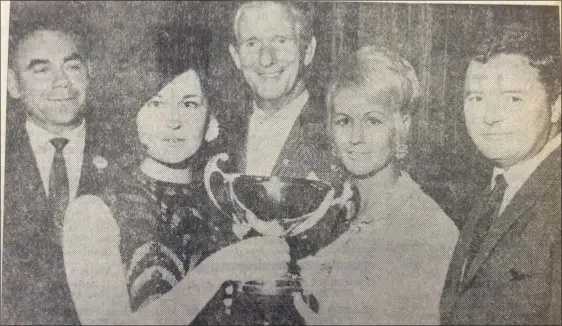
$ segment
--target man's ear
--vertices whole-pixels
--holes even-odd
[[[558,96],[556,100],[551,107],[551,123],[555,124],[560,122],[561,116],[561,94],[558,94]]]
[[[233,44],[229,44],[229,51],[232,58],[238,70],[239,69],[240,71],[241,67],[241,64],[239,55],[234,45]]]
[[[402,138],[403,142],[407,143],[409,140],[410,131],[411,123],[411,116],[410,114],[406,114],[401,116],[402,128]]]
[[[404,125],[404,131],[407,135],[408,134],[411,126],[411,115],[409,114],[407,114],[402,116],[402,121]]]
[[[19,88],[19,83],[16,72],[12,69],[11,68],[7,70],[7,88],[8,92],[12,98],[17,99],[21,98],[21,93]]]
[[[94,71],[93,66],[93,65],[90,60],[87,60],[86,62],[86,66],[88,74],[88,76],[90,76],[91,77]]]
[[[308,66],[312,61],[314,57],[317,44],[316,39],[313,35],[311,39],[311,40],[307,46],[306,50],[305,48],[304,62],[305,66]]]

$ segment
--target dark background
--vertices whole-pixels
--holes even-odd
[[[558,7],[508,5],[490,5],[316,2],[308,4],[315,9],[315,34],[318,41],[317,52],[308,76],[308,84],[313,92],[320,92],[328,81],[338,61],[350,51],[364,45],[380,45],[396,50],[413,63],[421,82],[423,99],[414,119],[407,168],[415,179],[457,220],[456,213],[464,211],[465,199],[487,180],[489,168],[472,144],[465,129],[462,112],[462,89],[467,60],[466,55],[468,48],[485,29],[515,21],[531,24],[547,33],[559,33]],[[148,94],[155,87],[155,50],[151,32],[160,25],[186,22],[211,29],[210,71],[212,95],[224,103],[218,110],[225,121],[239,112],[240,103],[246,93],[242,77],[234,66],[228,52],[228,45],[232,30],[232,15],[239,2],[123,2],[76,2],[10,2],[10,19],[21,20],[36,15],[76,20],[89,25],[91,39],[94,45],[92,56],[94,71],[90,96],[94,115],[105,128],[119,127],[125,135],[114,140],[125,144],[134,143],[132,123],[137,111]],[[8,106],[8,123],[20,115]]]

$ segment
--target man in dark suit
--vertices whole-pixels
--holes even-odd
[[[494,163],[494,170],[489,187],[469,212],[453,255],[441,301],[442,324],[561,324],[561,220],[560,77],[560,47],[558,37],[549,38],[545,30],[539,33],[518,24],[513,24],[489,33],[477,47],[466,74],[464,112],[470,136],[481,152]]]
[[[305,4],[272,1],[260,2],[256,1],[242,4],[236,11],[233,24],[233,42],[228,46],[231,56],[237,68],[243,75],[251,95],[244,104],[240,115],[232,118],[224,127],[226,138],[225,149],[231,158],[225,167],[228,171],[254,175],[318,179],[331,183],[337,182],[335,168],[331,166],[329,144],[326,134],[326,114],[322,99],[309,93],[304,80],[305,69],[312,63],[316,48],[316,39],[313,34],[312,25],[313,18]],[[232,318],[242,323],[299,324],[303,322],[293,305],[291,293],[279,295],[242,296],[234,300]]]
[[[84,36],[76,30],[44,21],[40,23],[28,21],[12,24],[10,31],[11,42],[9,50],[8,91],[14,101],[8,110],[16,110],[13,121],[9,121],[6,138],[5,189],[2,260],[2,324],[79,324],[66,279],[61,245],[62,240],[61,228],[67,203],[77,196],[95,191],[107,180],[107,168],[113,152],[101,145],[101,134],[94,131],[94,124],[85,121],[86,110],[85,99],[89,84],[90,68],[88,57],[88,44]]]
[[[298,4],[287,2],[252,2],[244,4],[237,10],[234,21],[235,42],[228,47],[236,66],[242,73],[253,97],[245,105],[243,115],[236,118],[230,125],[228,147],[234,162],[234,170],[255,175],[275,175],[283,177],[311,177],[326,180],[330,169],[328,144],[325,134],[325,121],[326,113],[321,99],[308,93],[303,76],[306,68],[312,62],[316,47],[316,40],[312,32],[312,17]]]

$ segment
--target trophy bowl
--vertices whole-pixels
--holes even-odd
[[[273,324],[288,316],[298,316],[298,312],[287,303],[292,301],[292,292],[302,292],[297,261],[316,252],[336,239],[344,232],[355,217],[359,203],[359,195],[356,188],[345,182],[340,185],[334,186],[322,181],[303,178],[286,178],[274,176],[260,176],[235,173],[231,174],[223,172],[218,166],[219,161],[228,161],[229,155],[222,153],[211,158],[205,167],[204,176],[205,188],[208,196],[213,203],[232,223],[232,228],[238,239],[261,235],[285,238],[291,250],[291,260],[286,275],[275,280],[259,280],[242,283],[232,279],[224,283],[233,288],[231,292],[237,302],[245,302],[252,299],[250,306],[262,307],[264,313],[274,306],[283,307],[278,315],[266,317]],[[245,317],[248,307],[226,309],[228,315],[232,314],[237,315],[236,310]]]
[[[293,237],[301,234],[312,228],[322,219],[340,211],[345,208],[346,216],[345,220],[350,221],[354,217],[358,203],[358,193],[349,183],[345,183],[338,189],[322,181],[303,178],[286,178],[275,176],[262,176],[224,173],[217,165],[218,161],[226,161],[229,156],[225,153],[220,153],[210,159],[205,168],[204,182],[207,193],[214,205],[237,225],[246,225],[246,229],[253,229],[263,236]]]

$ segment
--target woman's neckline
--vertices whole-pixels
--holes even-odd
[[[149,157],[146,157],[142,162],[140,166],[140,171],[149,177],[156,180],[174,184],[188,184],[192,182],[193,178],[192,176],[193,172],[191,166],[184,169],[173,169],[162,164],[156,161]]]
[[[400,177],[401,173],[394,165],[390,164],[375,174],[367,178],[353,178],[353,182],[357,187],[362,199],[362,207],[365,201],[368,205],[368,200],[374,197],[379,197],[378,194],[393,191]]]

